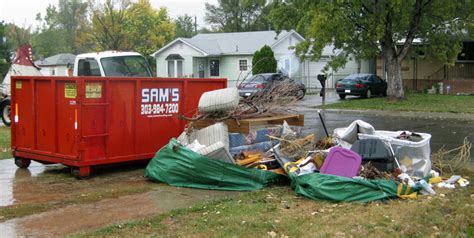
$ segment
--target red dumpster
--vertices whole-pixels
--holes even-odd
[[[12,78],[11,103],[12,107],[11,144],[15,163],[20,167],[27,168],[31,160],[47,163],[60,163],[71,167],[75,176],[84,177],[89,175],[91,166],[97,165],[149,159],[153,157],[154,153],[172,138],[178,136],[184,128],[186,122],[179,119],[180,115],[192,115],[196,110],[200,96],[205,92],[226,87],[226,79],[184,78],[122,78],[76,77],[19,76]]]

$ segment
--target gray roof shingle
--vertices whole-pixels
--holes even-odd
[[[42,60],[35,61],[35,64],[38,66],[52,66],[61,65],[74,64],[74,63],[76,56],[77,55],[66,53],[62,54],[59,54],[46,58]]]
[[[293,31],[282,31],[278,34],[274,31],[257,31],[253,32],[245,32],[223,33],[211,33],[199,34],[191,38],[179,38],[156,52],[153,55],[170,46],[178,40],[183,41],[193,46],[208,55],[252,54],[264,45],[272,46],[273,45],[280,40],[293,33]]]

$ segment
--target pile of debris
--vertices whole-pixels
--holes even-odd
[[[359,172],[359,176],[363,178],[370,179],[379,178],[396,180],[418,190],[423,194],[435,194],[434,187],[454,188],[457,182],[461,188],[467,186],[470,182],[458,175],[453,175],[448,178],[441,178],[439,171],[432,170],[430,143],[431,135],[426,133],[420,133],[405,131],[391,131],[375,130],[373,126],[361,120],[356,120],[345,128],[338,128],[334,130],[334,136],[337,144],[344,148],[349,149],[360,155],[363,163]]]
[[[424,194],[435,194],[431,184],[437,183],[444,187],[452,187],[456,182],[465,187],[469,182],[459,176],[454,176],[446,180],[441,179],[438,173],[431,169],[430,152],[429,146],[431,135],[425,133],[378,131],[369,124],[358,120],[351,123],[348,127],[335,129],[333,135],[317,140],[314,134],[302,135],[301,128],[304,124],[304,116],[291,114],[286,109],[293,101],[286,96],[280,97],[278,93],[272,94],[274,100],[270,100],[268,95],[256,98],[254,102],[240,99],[236,88],[229,88],[203,93],[199,103],[199,114],[193,117],[185,131],[175,140],[160,150],[144,172],[146,177],[177,186],[230,190],[249,190],[262,188],[289,178],[297,194],[311,198],[338,201],[360,201],[365,202],[393,198],[415,198],[418,191]]]
[[[286,95],[287,89],[284,84],[279,87],[274,84],[269,92],[259,94],[251,99],[240,100],[237,88],[227,88],[204,93],[199,102],[199,113],[192,118],[187,118],[190,122],[187,128],[177,139],[182,145],[195,152],[210,158],[246,167],[264,169],[280,173],[284,173],[274,157],[271,149],[280,142],[271,141],[274,139],[293,142],[297,137],[304,122],[304,117],[300,115],[290,114],[291,110],[287,109],[297,100],[294,96]],[[284,125],[276,125],[282,121]],[[294,126],[289,125],[287,121]]]

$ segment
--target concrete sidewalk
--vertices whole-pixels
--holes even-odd
[[[300,101],[298,101],[297,105],[298,109],[307,108],[313,108],[317,106],[321,106],[322,104],[322,97],[320,97],[319,90],[317,90],[318,92],[314,94],[308,94]],[[334,103],[339,101],[339,97],[336,92],[335,89],[328,89],[326,92],[326,104],[329,104]]]

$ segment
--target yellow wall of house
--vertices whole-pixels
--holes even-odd
[[[443,67],[443,63],[441,61],[431,58],[427,58],[423,59],[416,59],[417,62],[416,67],[416,76],[415,73],[414,59],[403,60],[402,64],[402,76],[404,80],[411,79],[428,79],[428,77],[432,75]],[[377,75],[384,79],[383,70],[383,62],[381,58],[378,58],[376,65]]]

